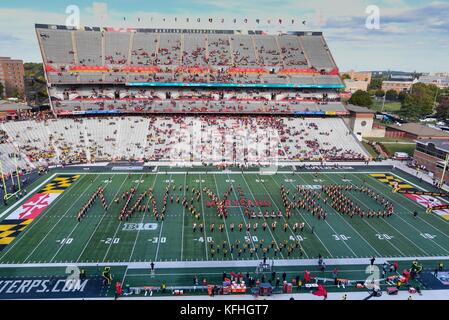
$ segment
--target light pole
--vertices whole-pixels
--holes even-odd
[[[446,156],[444,164],[443,170],[440,181],[439,181],[438,186],[441,190],[441,188],[444,182],[444,178],[448,163],[449,159],[449,153],[447,153]]]

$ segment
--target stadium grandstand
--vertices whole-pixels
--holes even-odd
[[[344,88],[337,67],[322,34],[318,32],[296,32],[280,35],[268,35],[258,31],[243,32],[226,30],[122,29],[87,27],[73,29],[62,26],[36,24],[36,32],[42,54],[53,116],[43,119],[39,117],[1,124],[1,159],[7,170],[17,165],[26,169],[41,166],[121,160],[130,161],[165,161],[209,163],[223,162],[259,164],[275,161],[365,160],[368,154],[352,133],[345,120],[349,113],[340,100],[339,89]],[[199,129],[203,136],[197,144],[194,140]]]

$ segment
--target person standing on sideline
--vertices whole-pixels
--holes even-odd
[[[198,286],[198,277],[196,274],[194,277],[193,284],[194,282],[194,286]]]

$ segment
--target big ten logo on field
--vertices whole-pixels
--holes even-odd
[[[319,185],[299,185],[298,187],[301,189],[316,190],[322,189],[320,188],[323,186]]]
[[[123,226],[122,230],[125,231],[149,231],[156,230],[158,225],[157,223],[125,223]]]

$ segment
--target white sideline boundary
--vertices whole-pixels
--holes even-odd
[[[155,269],[185,268],[227,268],[250,267],[255,267],[260,264],[261,260],[236,260],[212,261],[155,261]],[[27,263],[19,264],[1,263],[0,268],[39,268],[62,267],[72,266],[81,267],[102,267],[106,266],[113,267],[126,267],[129,269],[149,269],[151,261],[143,262],[98,262],[74,263],[70,262],[60,263]],[[398,261],[412,261],[416,259],[426,261],[434,261],[449,260],[449,256],[414,256],[412,257],[380,257],[376,258],[375,265],[381,265],[385,262]],[[370,257],[362,258],[324,259],[327,266],[351,265],[370,265]],[[278,267],[285,266],[318,266],[317,259],[280,259],[275,261],[274,266]]]
[[[217,174],[221,175],[236,174],[257,174],[261,175],[259,171],[221,171],[177,171],[163,170],[156,172],[144,172],[143,175],[152,175],[156,174],[163,175],[175,174],[182,175],[186,174],[190,175],[207,174]],[[123,172],[116,172],[59,172],[55,174],[64,174],[97,175],[112,175],[114,174],[119,175],[130,174],[137,175],[142,174],[142,171],[134,172],[129,171]],[[344,171],[331,172],[324,171],[320,173],[333,174],[363,174],[380,173],[381,169],[374,169],[371,171]],[[300,175],[307,174],[309,175],[314,173],[311,171],[306,172],[288,171],[277,171],[272,175],[283,174],[291,174]]]

